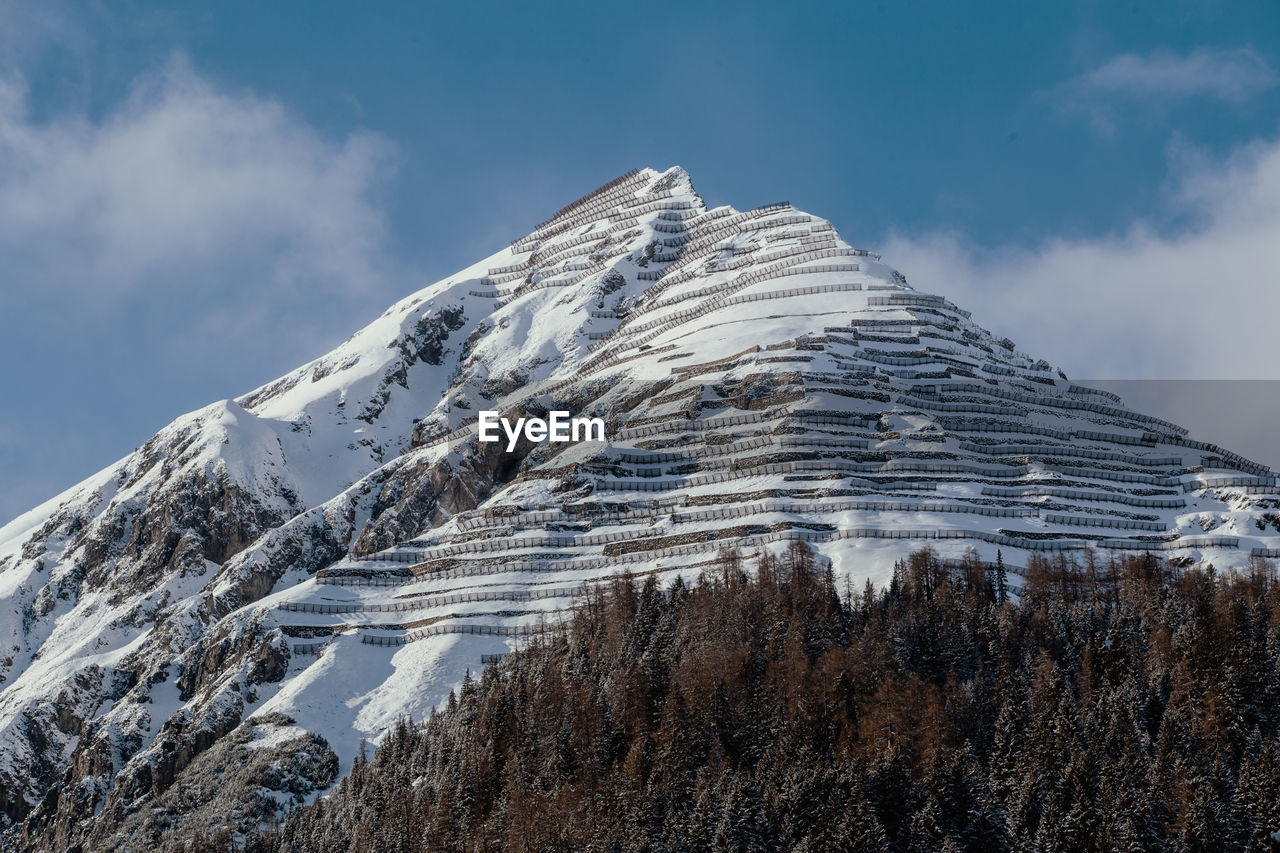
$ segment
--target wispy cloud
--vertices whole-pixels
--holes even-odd
[[[127,99],[101,120],[74,113],[39,122],[32,117],[22,79],[13,73],[0,80],[0,257],[11,272],[11,286],[64,287],[96,292],[129,289],[157,281],[217,281],[231,271],[257,270],[257,281],[345,289],[365,287],[377,276],[377,259],[385,233],[383,215],[371,196],[393,167],[393,148],[374,133],[355,133],[340,141],[329,140],[273,101],[252,94],[223,92],[198,75],[180,55],[159,71],[138,81]]]
[[[6,411],[0,434],[0,521],[48,497],[132,447],[174,414],[223,396],[234,396],[326,350],[416,281],[391,236],[383,195],[400,157],[393,143],[372,132],[328,134],[272,98],[215,84],[179,54],[131,81],[122,94],[88,74],[90,51],[76,21],[0,0],[0,321],[6,393],[23,404]],[[50,80],[47,63],[70,70],[71,97],[32,96],[25,80]],[[4,51],[24,34],[46,45],[27,59]],[[6,22],[21,26],[22,34],[4,30]]]
[[[20,66],[27,60],[46,49],[52,43],[73,44],[80,48],[83,44],[84,29],[79,20],[67,10],[60,0],[49,0],[45,2],[30,2],[26,0],[0,0],[0,68],[9,71]]]
[[[1265,59],[1253,49],[1247,47],[1228,51],[1200,48],[1182,56],[1169,52],[1157,52],[1145,56],[1131,53],[1117,56],[1077,80],[1079,88],[1107,95],[1119,95],[1137,98],[1177,98],[1207,96],[1238,103],[1276,86],[1280,79]]]
[[[1167,104],[1187,98],[1209,98],[1239,104],[1280,85],[1280,76],[1264,57],[1250,46],[1234,49],[1198,48],[1184,55],[1162,50],[1147,54],[1127,53],[1118,55],[1052,91],[1051,97],[1063,111],[1087,116],[1100,133],[1114,133],[1116,111],[1135,102],[1150,104]]]
[[[1247,144],[1225,160],[1177,155],[1166,198],[1170,216],[1188,224],[1173,233],[1140,219],[1115,235],[1084,239],[1049,239],[1034,248],[978,247],[954,232],[891,236],[884,246],[884,257],[923,289],[941,292],[973,310],[975,320],[1014,338],[1023,349],[1044,356],[1076,377],[1161,379],[1168,378],[1280,379],[1280,346],[1275,317],[1280,316],[1280,239],[1280,139]]]

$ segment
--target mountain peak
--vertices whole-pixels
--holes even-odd
[[[117,464],[5,528],[0,552],[0,753],[5,812],[35,836],[87,842],[122,820],[143,820],[198,753],[205,769],[248,767],[248,749],[277,749],[290,778],[260,778],[253,789],[317,793],[333,782],[332,774],[400,718],[425,716],[471,670],[568,612],[583,589],[625,572],[691,580],[725,547],[737,548],[748,567],[770,550],[805,540],[854,585],[886,583],[898,558],[927,544],[944,560],[1004,561],[1013,573],[1039,554],[1084,561],[1095,551],[1171,553],[1181,563],[1230,568],[1280,553],[1276,479],[1269,470],[1088,388],[991,334],[947,298],[912,288],[875,253],[849,245],[828,221],[780,202],[746,210],[706,206],[682,168],[632,170],[573,201],[506,247],[400,301],[331,352],[243,396],[182,417]],[[604,420],[605,441],[484,443],[477,436],[480,411],[537,419],[557,410]]]

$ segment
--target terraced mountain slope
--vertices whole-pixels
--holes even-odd
[[[1160,550],[1225,569],[1280,554],[1280,494],[1273,472],[1089,388],[989,333],[943,297],[916,290],[872,252],[851,248],[826,221],[778,203],[746,211],[706,207],[681,169],[630,172],[566,208],[497,254],[400,302],[331,353],[254,392],[178,419],[132,455],[0,530],[0,797],[11,847],[108,849],[162,839],[176,827],[265,819],[284,804],[321,791],[399,716],[425,716],[467,673],[567,609],[584,586],[621,572],[692,576],[726,544],[749,555],[803,538],[855,584],[887,581],[894,560],[926,543],[952,559],[969,549],[1017,568],[1032,554]],[[476,440],[479,411],[496,409],[511,418],[562,410],[606,419],[607,441],[506,446]]]

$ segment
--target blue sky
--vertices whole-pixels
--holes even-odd
[[[880,250],[920,288],[953,297],[983,323],[1082,378],[1278,379],[1280,232],[1280,7],[1273,3],[1070,3],[396,4],[257,3],[96,5],[0,0],[0,521],[20,512],[127,453],[178,414],[246,391],[329,349],[396,299],[488,254],[562,205],[631,167],[684,165],[707,201],[745,208],[782,199],[830,219],[853,244]]]

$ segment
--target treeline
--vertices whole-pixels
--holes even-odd
[[[1280,829],[1280,588],[1265,562],[1231,577],[1174,567],[1151,554],[1096,562],[1032,560],[1020,601],[1002,601],[1000,572],[971,558],[950,567],[925,550],[900,563],[887,590],[844,591],[806,548],[798,545],[779,558],[764,559],[753,578],[730,552],[694,586],[623,580],[587,599],[565,630],[486,669],[422,725],[402,724],[326,798],[293,814],[276,830],[247,840],[251,851],[932,851],[1256,851],[1280,849],[1270,834]]]

